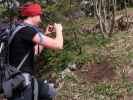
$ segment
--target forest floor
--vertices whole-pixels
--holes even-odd
[[[61,83],[60,81],[61,87],[58,92],[58,94],[55,100],[133,100],[133,50],[133,32],[128,32],[124,31],[122,32],[114,33],[110,39],[108,43],[101,47],[85,47],[87,52],[92,53],[97,52],[98,56],[99,56],[100,62],[90,61],[82,65],[76,65],[76,69],[72,70],[70,68],[66,68],[63,72],[63,77]],[[129,10],[131,16],[132,13],[131,10]]]
[[[103,61],[99,63],[91,62],[89,62],[81,66],[77,67],[76,71],[75,69],[74,71],[68,68],[65,70],[64,71],[64,77],[62,83],[63,84],[60,90],[59,89],[59,93],[55,100],[133,100],[133,82],[132,84],[133,76],[133,60],[132,62],[133,56],[133,35],[132,33],[128,33],[124,32],[126,33],[119,33],[114,36],[109,44],[106,45],[106,49],[105,47],[103,51],[101,48],[103,55],[106,55],[106,59]],[[103,57],[105,56],[101,56],[101,60]]]

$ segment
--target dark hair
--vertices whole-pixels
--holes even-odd
[[[19,15],[18,18],[22,20],[24,20],[28,18],[27,16],[23,16]]]

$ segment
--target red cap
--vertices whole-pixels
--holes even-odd
[[[21,15],[24,16],[32,16],[41,15],[42,13],[42,11],[41,6],[37,3],[29,3],[31,4],[26,4],[22,6],[20,12],[21,10]]]

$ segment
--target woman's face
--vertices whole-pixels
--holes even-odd
[[[40,15],[36,15],[38,16],[33,16],[33,20],[32,18],[34,25],[38,25],[41,21],[41,19]]]

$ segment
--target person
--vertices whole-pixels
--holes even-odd
[[[21,70],[22,73],[26,80],[25,81],[27,87],[22,91],[20,92],[17,91],[15,92],[13,97],[8,100],[33,100],[33,88],[31,76],[33,75],[34,70],[33,70],[35,66],[34,65],[34,55],[38,52],[44,48],[57,49],[63,49],[63,34],[62,32],[63,28],[61,24],[59,23],[54,23],[54,25],[48,25],[45,32],[44,33],[38,29],[38,27],[41,22],[42,9],[39,3],[28,2],[21,6],[20,13],[21,17],[23,18],[22,23],[26,25],[28,25],[27,26],[21,29],[16,33],[12,42],[10,45],[10,53],[9,60],[10,64],[16,67],[17,67],[28,51],[30,51],[30,53],[28,57],[24,63],[23,64],[20,70]],[[40,90],[38,91],[40,92],[39,95],[40,96],[38,100],[44,99],[45,97],[50,99],[54,97],[56,94],[56,90],[51,86],[46,84],[45,85],[43,81],[39,81],[38,84]],[[55,32],[56,35],[55,38],[53,38],[47,35],[48,34],[52,33],[50,32]],[[50,31],[50,29],[51,28],[54,30]]]

